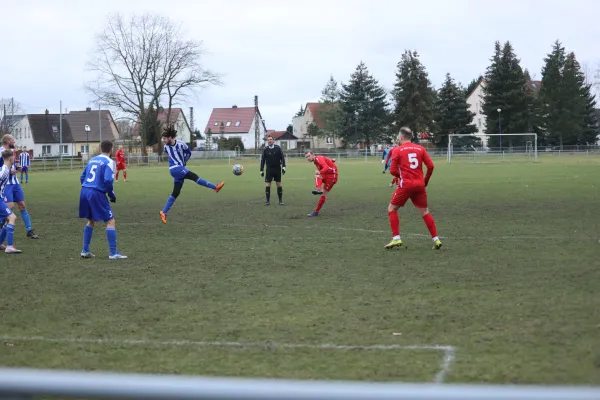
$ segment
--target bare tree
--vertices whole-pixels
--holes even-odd
[[[146,146],[156,144],[156,135],[148,135],[148,131],[156,126],[156,110],[160,109],[162,103],[167,103],[168,107],[166,125],[171,124],[170,117],[172,107],[178,100],[203,87],[222,84],[219,75],[203,67],[201,60],[204,53],[201,42],[185,39],[181,27],[165,17],[148,14],[133,17],[126,22],[120,14],[110,15],[104,30],[97,35],[94,55],[89,64],[89,68],[97,73],[97,81],[87,85],[86,89],[96,97],[98,101],[130,115],[140,122],[138,127],[142,142],[142,151],[146,153]]]
[[[0,98],[0,132],[5,133],[11,133],[12,129],[15,124],[14,120],[10,118],[13,115],[17,115],[25,113],[23,106],[17,101],[12,98]]]

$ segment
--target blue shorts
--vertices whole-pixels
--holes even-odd
[[[107,221],[114,218],[110,204],[106,194],[94,189],[88,188],[82,188],[81,190],[79,206],[79,218],[83,218],[95,221]]]
[[[20,184],[9,184],[11,185],[6,185],[5,192],[5,196],[7,200],[7,202],[19,202],[24,201],[24,193]]]
[[[2,219],[2,220],[6,218],[13,213],[12,211],[5,202],[0,197],[0,219]]]
[[[28,172],[28,168],[30,167],[26,166],[23,166],[22,168],[21,166],[21,171],[22,173],[26,173]]]
[[[184,167],[180,166],[174,166],[169,169],[169,171],[174,180],[175,183],[183,183],[186,175],[189,171],[189,170]]]

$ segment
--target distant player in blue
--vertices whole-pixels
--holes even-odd
[[[25,183],[28,183],[28,170],[31,164],[29,152],[28,154],[26,147],[24,147],[23,150],[19,156],[19,165],[21,169],[20,179],[22,183],[23,181],[23,174],[25,174]]]
[[[83,238],[83,248],[81,252],[81,258],[94,258],[95,256],[90,250],[89,246],[93,235],[95,221],[104,221],[106,224],[106,234],[110,251],[109,259],[125,259],[128,257],[117,252],[117,239],[114,215],[106,195],[110,198],[110,202],[116,202],[116,197],[114,193],[113,186],[115,165],[113,160],[110,158],[113,148],[113,142],[106,140],[101,143],[101,148],[102,154],[94,157],[89,161],[80,177],[81,189],[79,207],[79,217],[87,219],[88,222],[84,229]]]
[[[387,163],[386,164],[386,159],[391,149],[389,145],[387,145],[383,152],[382,157],[382,163],[385,163],[384,168],[382,172],[383,173],[385,174],[386,170],[390,167],[391,163],[391,158],[389,159]]]
[[[0,250],[4,250],[5,253],[10,254],[18,254],[22,252],[14,247],[14,230],[17,217],[6,203],[4,193],[11,175],[11,170],[14,163],[14,158],[13,153],[9,148],[1,152],[3,164],[0,170],[0,218],[7,221],[0,233]],[[7,243],[6,247],[2,244],[6,238]]]
[[[218,193],[224,185],[224,181],[216,185],[201,178],[197,175],[186,168],[186,164],[191,156],[191,151],[187,145],[182,141],[175,139],[177,132],[172,125],[166,129],[162,135],[164,144],[164,152],[169,156],[169,171],[174,180],[174,187],[172,193],[169,197],[163,209],[159,213],[163,223],[167,224],[167,214],[170,209],[179,195],[185,179],[191,180],[200,185],[211,189]]]
[[[32,239],[38,239],[38,235],[33,230],[31,224],[31,219],[24,200],[24,193],[16,175],[17,171],[21,169],[21,167],[16,168],[14,162],[11,169],[11,174],[5,191],[6,203],[12,210],[16,201],[21,217],[25,226],[28,237]],[[13,136],[9,134],[7,134],[2,137],[2,147],[0,147],[0,152],[8,149],[14,152],[15,144],[15,140]]]

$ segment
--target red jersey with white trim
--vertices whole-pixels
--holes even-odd
[[[124,151],[122,150],[118,150],[115,154],[115,161],[118,163],[120,163],[124,164],[125,162]]]
[[[434,168],[434,164],[426,150],[423,146],[411,143],[405,143],[393,149],[392,159],[390,169],[391,174],[399,178],[398,188],[404,188],[425,187],[430,179]],[[425,177],[423,175],[423,163],[427,168],[427,173]]]
[[[336,164],[330,159],[325,156],[315,156],[314,163],[323,179],[337,179],[338,170]]]

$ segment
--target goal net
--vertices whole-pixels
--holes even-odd
[[[538,162],[537,134],[533,133],[509,133],[507,134],[495,134],[483,135],[467,134],[450,134],[448,140],[447,159],[448,163],[459,162],[483,163],[526,162]]]

